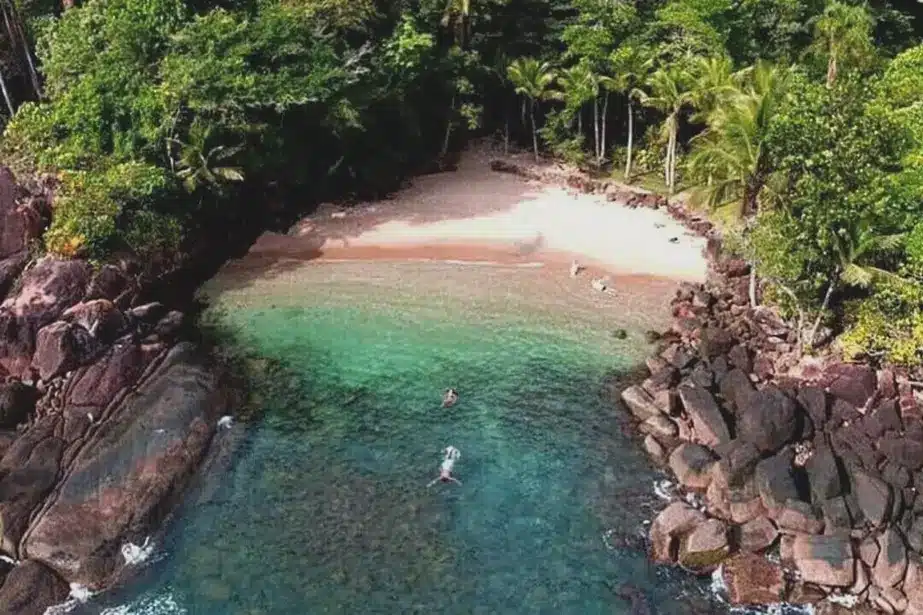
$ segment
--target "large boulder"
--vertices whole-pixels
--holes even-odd
[[[717,463],[717,459],[709,449],[694,443],[683,443],[672,452],[669,457],[669,466],[681,484],[687,488],[703,490],[707,489],[712,479],[712,467]]]
[[[714,326],[706,326],[700,332],[699,351],[700,355],[709,360],[713,360],[719,356],[727,354],[736,342],[733,336],[726,330],[720,327]]]
[[[903,589],[908,601],[908,607],[904,615],[923,615],[923,563],[917,555],[911,555],[909,562],[908,567],[903,585]]]
[[[653,398],[640,386],[634,385],[624,390],[621,394],[621,400],[635,417],[642,421],[661,414],[661,412],[655,404]]]
[[[110,343],[120,336],[125,330],[127,326],[127,320],[120,310],[110,301],[106,299],[96,299],[79,303],[67,309],[62,315],[62,320],[75,323],[87,330],[95,338],[104,343]]]
[[[727,533],[727,528],[723,522],[717,519],[709,519],[696,528],[682,541],[679,551],[679,561],[681,565],[698,573],[709,573],[728,556],[730,549]]]
[[[863,408],[876,393],[878,384],[876,371],[869,366],[862,364],[834,363],[826,368],[821,380],[826,384],[828,390],[832,395],[849,403],[858,408]]]
[[[19,292],[8,297],[0,306],[0,366],[13,376],[20,378],[28,376],[34,350],[37,332],[43,327],[57,320],[64,310],[80,300],[90,277],[90,264],[80,260],[62,260],[49,257],[44,257],[23,274]]]
[[[14,567],[0,587],[0,603],[4,615],[43,615],[49,607],[62,603],[67,599],[70,591],[69,586],[52,571],[36,561],[27,560]]]
[[[842,494],[843,488],[841,477],[843,470],[837,458],[828,446],[824,445],[816,448],[814,453],[808,460],[805,465],[809,479],[811,491],[816,501],[824,501]]]
[[[770,604],[777,604],[784,601],[786,584],[782,568],[777,564],[769,561],[763,557],[751,554],[740,554],[725,562],[723,569],[723,577],[727,589],[729,602],[733,605],[744,606],[760,606]]]
[[[889,528],[877,539],[880,551],[875,564],[871,571],[872,581],[880,588],[896,587],[904,578],[908,564],[908,553],[903,539],[900,534],[893,529]]]
[[[739,535],[738,540],[740,549],[745,552],[749,552],[756,553],[764,551],[773,545],[778,537],[779,533],[775,525],[766,516],[760,516],[741,525],[739,529]]]
[[[757,487],[764,506],[771,516],[775,517],[781,514],[788,500],[799,500],[799,494],[793,471],[793,453],[787,449],[774,456],[760,461],[757,465],[755,475]]]
[[[853,491],[865,520],[874,527],[881,527],[890,519],[894,497],[891,487],[881,479],[860,468],[852,467],[851,471],[853,486]]]
[[[37,336],[35,353],[32,360],[32,365],[41,380],[47,381],[64,374],[76,368],[89,359],[97,352],[98,346],[97,342],[85,328],[77,324],[61,321],[57,321],[40,329]]]
[[[650,535],[652,560],[659,562],[674,562],[678,553],[679,540],[707,521],[707,517],[702,512],[683,502],[674,502],[661,511],[651,524]]]
[[[207,447],[214,432],[216,419],[225,411],[227,401],[214,369],[204,355],[191,344],[183,343],[173,348],[160,365],[98,428],[71,464],[67,474],[23,539],[20,550],[25,556],[47,564],[69,582],[99,590],[112,580],[122,564],[118,550],[126,542],[141,543],[172,508]]]
[[[754,388],[748,376],[742,371],[736,368],[731,370],[720,379],[719,388],[721,394],[727,402],[735,409],[739,410],[746,402],[749,397],[754,392]]]
[[[738,437],[753,443],[763,452],[775,452],[794,440],[799,431],[799,417],[794,401],[777,388],[770,386],[750,395],[742,407],[737,419]]]
[[[5,167],[0,167],[0,299],[5,295],[13,281],[28,261],[29,243],[40,235],[48,219],[48,205],[42,199],[28,198],[25,191],[18,185],[12,173]]]
[[[824,586],[839,587],[850,587],[854,584],[856,560],[849,537],[833,536],[799,535],[795,537],[793,548],[793,556],[795,564],[805,582]]]
[[[699,386],[681,386],[679,390],[679,395],[688,416],[692,419],[697,441],[706,446],[713,448],[721,444],[728,443],[731,439],[727,424],[713,396],[705,389]]]

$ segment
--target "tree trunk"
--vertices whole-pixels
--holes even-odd
[[[8,109],[9,111],[10,118],[12,118],[15,112],[2,72],[0,72],[0,88],[2,88],[2,93]]]
[[[605,160],[607,145],[607,118],[609,97],[610,93],[607,89],[604,95],[604,101],[602,110],[601,127],[600,159],[599,165],[601,166]]]
[[[824,314],[829,305],[830,300],[839,278],[839,269],[837,269],[832,276],[821,306],[805,344],[810,348],[813,347],[817,331],[819,327]]]
[[[533,145],[535,161],[539,163],[539,156],[538,141],[536,125],[535,114],[535,103],[533,100],[530,110],[530,114],[532,129],[532,133]]]
[[[28,39],[26,35],[24,27],[14,2],[4,2],[4,17],[7,18],[7,8],[13,21],[13,28],[21,42],[22,47],[21,52],[25,59],[33,88],[37,97],[41,98],[41,88],[37,72],[32,58]],[[11,30],[9,21],[7,21],[7,30]],[[10,31],[11,44],[14,34]]]
[[[632,156],[633,138],[633,107],[630,99],[629,98],[628,107],[628,128],[627,151],[627,157],[624,180],[629,183],[631,179]]]
[[[669,142],[668,145],[668,176],[667,181],[669,193],[671,196],[674,192],[675,170],[675,162],[677,134],[677,128],[675,122],[671,129]]]
[[[599,109],[598,97],[594,97],[593,103],[594,121],[594,138],[595,156],[597,164],[597,168],[601,167],[600,140]]]
[[[832,88],[834,84],[835,80],[837,76],[837,62],[835,54],[831,54],[828,60],[828,66],[826,78],[826,88]]]
[[[450,137],[454,118],[455,95],[453,93],[450,109],[450,114],[447,123],[441,157],[444,159],[447,155],[450,141]]]
[[[664,166],[664,178],[665,184],[669,185],[670,158],[671,147],[672,143],[672,131],[668,135],[668,141],[666,151]]]
[[[757,286],[756,265],[755,263],[751,263],[751,268],[749,282],[748,292],[751,308],[756,308],[757,306],[756,290]]]
[[[577,113],[577,132],[579,136],[583,135],[582,112],[582,108],[578,108]]]
[[[509,154],[510,128],[509,112],[507,107],[507,111],[505,113],[504,142],[504,154],[507,155]]]

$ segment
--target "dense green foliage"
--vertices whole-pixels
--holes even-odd
[[[7,35],[0,49],[0,75],[9,117],[2,143],[3,161],[21,172],[54,172],[59,182],[54,220],[45,237],[45,248],[61,255],[105,258],[114,251],[132,251],[160,268],[189,242],[233,219],[258,219],[269,201],[308,205],[322,198],[380,194],[394,188],[403,176],[464,146],[470,137],[501,133],[505,142],[562,158],[596,172],[659,183],[670,193],[688,190],[694,202],[734,215],[729,233],[766,283],[769,297],[800,318],[808,346],[822,320],[846,329],[842,345],[850,354],[923,364],[916,342],[923,337],[923,95],[923,53],[913,16],[886,0],[868,4],[847,0],[514,0],[129,0],[3,2]]]

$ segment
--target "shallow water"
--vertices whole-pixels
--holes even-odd
[[[247,432],[233,467],[206,496],[191,501],[158,547],[165,556],[129,588],[102,598],[81,612],[228,615],[320,614],[324,613],[575,614],[631,613],[631,606],[612,592],[625,583],[640,588],[655,613],[721,612],[708,598],[708,584],[646,563],[643,524],[661,504],[652,496],[652,483],[664,477],[651,466],[628,434],[625,418],[605,392],[604,382],[634,367],[645,350],[640,333],[657,310],[640,310],[634,318],[600,317],[571,298],[572,311],[547,309],[556,299],[544,288],[539,306],[525,272],[468,273],[471,285],[494,276],[516,277],[522,288],[509,284],[458,296],[458,283],[426,296],[411,292],[412,279],[432,291],[438,267],[351,266],[343,264],[290,272],[294,277],[224,285],[217,301],[226,309],[224,320],[242,345],[283,365],[261,389],[266,415],[258,425],[232,427]],[[442,449],[451,444],[462,451],[455,471],[463,485],[426,484],[437,475]],[[460,402],[449,410],[439,409],[443,389],[456,386]],[[615,340],[607,329],[611,322],[631,325],[628,340]],[[368,279],[380,282],[370,292]]]

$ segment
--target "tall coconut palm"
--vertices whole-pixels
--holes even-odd
[[[456,45],[463,49],[467,47],[470,35],[471,0],[447,0],[441,21],[441,25],[452,30]]]
[[[823,14],[817,21],[815,25],[814,42],[810,50],[827,58],[826,84],[828,88],[834,85],[841,62],[860,64],[875,54],[871,36],[873,21],[866,6],[862,5],[850,5],[834,0],[827,4]]]
[[[691,96],[691,106],[695,109],[695,113],[691,116],[692,121],[707,124],[710,115],[730,100],[738,92],[737,83],[741,77],[741,73],[734,73],[731,59],[726,55],[722,54],[717,56],[697,57],[692,65],[692,72],[694,79],[694,86]]]
[[[691,92],[688,88],[690,77],[687,71],[678,65],[673,65],[668,68],[661,68],[655,71],[649,76],[647,83],[650,93],[640,90],[636,90],[638,98],[643,105],[659,110],[666,115],[661,131],[662,137],[667,141],[667,149],[664,165],[664,175],[670,195],[675,191],[676,155],[678,131],[681,111],[691,100]]]
[[[606,80],[602,85],[606,90],[606,103],[608,103],[608,90],[626,93],[627,102],[627,155],[624,175],[625,181],[630,181],[632,167],[634,102],[636,98],[637,86],[645,81],[651,67],[651,63],[647,53],[641,48],[631,45],[625,45],[616,50],[610,57],[610,63],[615,76]],[[603,127],[603,148],[605,148],[605,122]],[[606,115],[605,110],[603,116],[604,123]]]
[[[750,71],[748,84],[722,93],[723,102],[708,114],[709,127],[692,140],[693,147],[687,166],[690,176],[704,183],[696,192],[713,207],[736,203],[740,205],[741,215],[748,216],[757,212],[759,196],[768,182],[770,170],[765,143],[771,121],[785,92],[789,71],[761,61]]]
[[[555,79],[555,74],[550,63],[537,60],[533,58],[519,58],[511,63],[508,68],[507,73],[515,88],[516,93],[524,96],[524,104],[528,101],[532,131],[533,145],[535,160],[539,161],[538,137],[535,114],[536,108],[539,101],[548,99],[552,96],[550,87]]]
[[[582,62],[564,70],[558,75],[556,80],[561,89],[560,94],[549,94],[555,98],[559,98],[564,101],[568,109],[576,115],[578,133],[583,135],[583,107],[597,96],[599,86],[595,75],[587,63]]]

